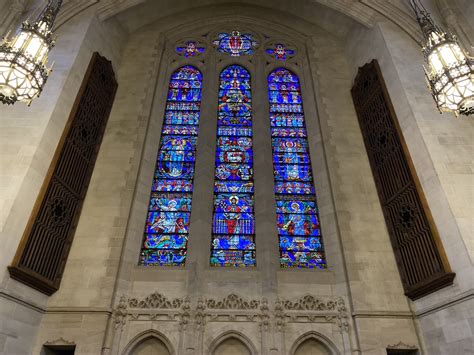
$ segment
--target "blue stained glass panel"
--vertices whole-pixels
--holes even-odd
[[[192,181],[186,180],[164,180],[155,178],[152,187],[152,191],[157,192],[192,192],[193,188],[193,184]]]
[[[198,125],[199,123],[199,112],[187,111],[167,111],[165,115],[165,124],[170,125]]]
[[[187,58],[188,57],[192,57],[197,56],[204,52],[205,52],[205,47],[201,47],[198,41],[188,41],[184,43],[184,46],[179,46],[176,48],[176,52],[180,55],[181,55]]]
[[[190,220],[190,212],[150,212],[148,216],[147,223],[147,233],[175,233],[177,234],[188,233],[188,229]]]
[[[145,239],[144,246],[148,249],[185,249],[187,244],[187,235],[183,234],[148,234]]]
[[[184,266],[187,254],[187,250],[185,249],[176,250],[170,249],[151,249],[143,248],[141,255],[140,264],[147,266]]]
[[[221,136],[225,136],[250,137],[252,136],[252,129],[248,127],[239,127],[233,126],[229,127],[223,126],[225,127],[219,127],[218,130],[218,135]]]
[[[196,126],[184,126],[168,125],[164,125],[162,129],[162,134],[179,135],[196,135],[198,134],[198,130]]]
[[[307,165],[302,165],[280,164],[274,164],[274,172],[275,180],[280,181],[312,181],[311,167]]]
[[[295,114],[279,114],[273,113],[271,114],[270,115],[270,119],[272,128],[279,127],[287,127],[291,128],[298,127],[304,127],[304,117],[303,115]]]
[[[255,251],[236,250],[226,249],[228,250],[216,249],[211,249],[211,265],[215,266],[232,267],[248,267],[256,265]]]
[[[201,101],[201,88],[181,87],[177,88],[173,88],[169,90],[168,96],[168,100],[171,101],[190,101],[188,102],[197,101]]]
[[[273,128],[272,131],[272,137],[287,137],[296,138],[294,137],[302,138],[306,138],[307,136],[306,130],[303,128]]]
[[[218,193],[254,193],[254,187],[253,182],[245,182],[227,181],[223,182],[219,181],[215,181],[215,192]]]
[[[219,102],[218,106],[217,139],[215,174],[215,187],[213,225],[212,229],[213,237],[211,245],[211,266],[233,266],[238,267],[255,265],[255,250],[254,237],[255,229],[253,191],[254,193],[253,180],[252,117],[252,105],[250,79],[250,73],[241,66],[233,65],[224,69],[220,76]]]
[[[280,267],[319,268],[325,268],[326,264],[322,239],[320,230],[318,213],[309,152],[300,84],[297,75],[284,68],[280,68],[273,71],[268,77],[268,95],[270,106],[270,117],[272,142],[276,199],[277,205],[277,219],[280,247]]]
[[[155,173],[155,178],[160,179],[192,179],[194,175],[194,162],[188,163],[181,161],[159,161],[158,164],[158,168]]]
[[[176,152],[176,151],[161,150],[159,153],[157,161],[175,161],[190,162],[194,162],[195,160],[195,151],[187,150],[189,151],[180,151]]]
[[[308,149],[308,143],[306,139],[302,138],[272,138],[272,144],[274,152],[290,153],[293,152],[306,153]]]
[[[315,236],[309,237],[304,237],[300,236],[296,237],[284,236],[280,236],[280,249],[284,250],[293,251],[322,251],[322,243],[320,237]]]
[[[252,168],[250,164],[220,164],[216,166],[216,171],[215,175],[217,179],[221,180],[230,181],[247,181],[252,179],[253,173]]]
[[[252,236],[246,235],[237,235],[214,235],[214,240],[213,238],[212,245],[213,249],[222,249],[226,250],[226,249],[249,250],[255,250],[255,244]]]
[[[231,56],[237,56],[246,55],[254,53],[254,49],[257,45],[257,43],[254,39],[252,34],[248,33],[244,34],[235,30],[229,33],[219,33],[217,39],[213,41],[213,44],[217,49],[220,52],[228,54]],[[246,72],[241,74],[246,75]]]
[[[313,213],[317,211],[317,207],[315,201],[309,200],[306,201],[302,200],[297,200],[292,199],[292,200],[276,200],[277,206],[277,213],[290,213],[294,214],[303,213]]]
[[[227,194],[223,193],[216,196],[214,202],[214,210],[217,212],[227,212],[231,211],[238,212],[249,212],[253,211],[253,206],[254,202],[253,200],[253,196],[248,194]]]
[[[280,259],[281,267],[286,268],[286,267],[309,268],[315,268],[324,269],[327,267],[325,259],[324,252],[295,251],[283,251],[283,249],[280,253]]]
[[[181,151],[186,150],[190,150],[194,151],[196,146],[197,140],[197,136],[187,136],[172,135],[168,136],[163,136],[161,144],[161,149],[163,150],[180,151],[176,152],[170,154],[174,154],[178,157],[174,160],[180,160]]]
[[[315,192],[314,188],[312,183],[301,182],[275,181],[275,193],[280,194],[286,194],[303,195],[314,194]]]
[[[162,128],[160,146],[157,159],[144,235],[144,240],[140,258],[140,264],[150,266],[180,266],[184,265],[187,253],[187,244],[192,203],[192,197],[196,149],[200,111],[202,76],[199,70],[191,66],[185,66],[176,70],[172,75],[170,81],[165,116],[165,123]]]
[[[275,164],[283,164],[281,163],[290,164],[308,164],[310,163],[309,154],[305,153],[274,153],[273,156],[273,160]]]
[[[192,199],[190,194],[170,193],[155,193],[153,192],[151,196],[150,202],[149,211],[156,211],[175,212],[179,211],[186,212],[191,212],[191,203]]]
[[[277,214],[279,234],[293,236],[297,235],[312,236],[320,236],[319,226],[319,222],[317,216],[313,214]]]

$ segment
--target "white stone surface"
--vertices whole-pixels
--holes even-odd
[[[401,342],[430,354],[463,354],[473,348],[474,321],[472,294],[474,245],[472,229],[473,184],[472,173],[472,122],[438,115],[424,84],[419,47],[404,31],[391,22],[357,12],[361,4],[345,8],[338,2],[331,5],[357,19],[378,22],[370,29],[322,5],[312,6],[308,1],[288,9],[289,2],[228,4],[181,1],[140,5],[102,23],[93,16],[94,12],[112,14],[115,8],[92,7],[60,27],[58,45],[50,57],[58,63],[42,97],[31,106],[0,107],[0,237],[5,247],[0,249],[0,354],[39,354],[44,343],[62,338],[77,344],[76,354],[126,354],[148,336],[156,336],[176,354],[207,354],[232,335],[246,344],[253,354],[290,354],[302,340],[312,336],[336,353],[386,354],[386,347]],[[233,58],[216,55],[209,44],[205,57],[189,60],[174,56],[174,43],[184,38],[197,37],[205,43],[218,31],[237,27],[248,29],[265,41],[264,34],[272,39],[286,40],[298,47],[298,56],[286,66],[300,75],[322,226],[329,267],[327,271],[279,270],[275,218],[266,85],[266,75],[278,65],[264,56],[261,49],[253,57]],[[6,266],[11,262],[66,121],[92,52],[97,50],[114,62],[119,86],[59,291],[49,298],[9,278]],[[357,68],[376,57],[379,61],[406,140],[453,270],[457,273],[454,285],[415,302],[408,302],[403,292],[350,93]],[[137,264],[162,121],[169,76],[179,66],[190,63],[200,68],[205,76],[188,257],[186,268],[145,268]],[[209,266],[217,97],[217,74],[230,63],[241,63],[252,73],[257,231],[257,268],[248,270],[216,269]],[[280,307],[279,298],[295,301],[308,294],[323,302],[342,298],[343,303],[324,317],[314,309],[300,313]],[[134,308],[120,301],[122,296],[142,300],[157,292],[169,299],[178,298],[181,306],[174,308],[159,303],[146,308]],[[221,300],[233,294],[259,303],[255,310],[239,305],[215,309],[203,305],[209,299]]]

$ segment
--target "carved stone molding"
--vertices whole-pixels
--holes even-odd
[[[415,350],[418,348],[415,346],[408,345],[400,341],[399,343],[392,345],[387,346],[387,349],[392,350]]]
[[[268,331],[274,326],[276,330],[282,331],[287,323],[334,323],[338,325],[341,331],[348,331],[349,326],[348,319],[348,312],[346,308],[344,299],[340,297],[326,299],[308,295],[293,299],[276,298],[272,307],[267,298],[257,299],[246,299],[233,293],[223,298],[216,299],[199,297],[196,302],[192,303],[189,297],[170,299],[162,294],[155,292],[142,299],[122,297],[113,312],[115,327],[120,328],[124,326],[127,320],[132,321],[138,320],[171,321],[178,322],[181,329],[185,329],[191,324],[199,331],[204,331],[207,323],[214,322],[244,322],[257,323],[263,331]]]
[[[169,299],[161,294],[157,292],[151,294],[145,298],[141,300],[134,298],[129,299],[128,304],[130,308],[147,308],[160,309],[178,309],[184,304],[184,299],[177,298]]]
[[[242,298],[235,294],[231,294],[221,300],[217,300],[211,299],[206,300],[206,307],[209,309],[235,309],[250,310],[250,309],[254,310],[259,308],[260,301],[256,300],[252,300],[248,301]]]
[[[72,346],[76,345],[74,341],[68,341],[62,337],[55,340],[45,342],[44,345],[47,346]]]
[[[289,323],[309,323],[332,322],[336,323],[339,327],[341,331],[348,331],[349,327],[348,318],[348,313],[346,308],[344,299],[341,297],[330,299],[323,299],[315,297],[311,295],[306,295],[294,300],[289,300],[280,298],[276,300],[274,315],[276,328],[281,331]]]

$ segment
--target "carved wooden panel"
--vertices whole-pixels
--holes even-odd
[[[406,295],[412,299],[418,298],[451,284],[455,275],[451,271],[430,212],[414,169],[378,64],[375,60],[360,68],[352,90],[352,94],[364,140],[378,192]]]
[[[13,263],[9,268],[11,277],[49,295],[58,289],[83,203],[115,95],[117,84],[111,62],[97,53],[94,53],[60,142],[58,146],[47,176],[34,208]]]

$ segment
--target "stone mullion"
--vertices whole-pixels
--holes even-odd
[[[275,212],[274,183],[272,156],[270,123],[268,115],[269,111],[269,106],[267,92],[267,82],[264,57],[257,56],[255,75],[253,79],[253,95],[254,155],[255,200],[256,230],[256,248],[257,268],[261,271],[262,293],[263,298],[272,299],[277,292],[277,273],[279,269],[279,254]],[[266,337],[265,331],[262,326],[262,355],[274,345],[269,343],[271,338]]]
[[[208,268],[210,255],[212,220],[213,191],[216,139],[217,105],[218,85],[217,74],[215,68],[215,57],[207,58],[207,69],[203,71],[203,83],[200,124],[196,155],[193,201],[190,228],[190,235],[188,245],[188,254],[186,267],[189,271],[188,288],[188,294],[195,298],[198,294],[202,294],[201,284],[195,282],[200,279],[199,275]]]

